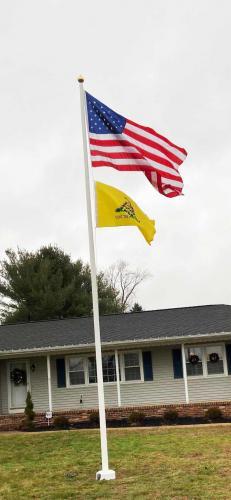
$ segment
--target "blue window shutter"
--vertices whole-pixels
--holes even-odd
[[[179,378],[183,378],[183,374],[182,359],[181,349],[174,349],[172,350],[173,366],[174,378],[179,379]]]
[[[226,344],[226,351],[227,363],[228,373],[230,376],[231,372],[231,344]]]
[[[65,359],[63,358],[59,358],[61,359],[56,359],[57,380],[57,385],[59,388],[64,387],[66,387],[66,376],[65,363]]]
[[[152,352],[150,351],[144,351],[142,352],[143,362],[144,380],[145,381],[149,381],[153,380],[153,375],[152,356]]]

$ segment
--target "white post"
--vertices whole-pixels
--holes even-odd
[[[48,395],[49,407],[49,411],[52,412],[52,400],[51,383],[51,377],[50,360],[50,355],[47,355],[47,369],[48,387]]]
[[[100,424],[101,451],[102,465],[102,470],[96,473],[96,479],[103,480],[115,479],[115,473],[113,470],[109,470],[108,459],[107,437],[105,408],[103,380],[102,361],[101,344],[100,333],[99,314],[97,282],[94,239],[92,215],[92,210],[88,158],[88,141],[87,128],[88,122],[86,110],[86,101],[85,92],[83,87],[84,77],[78,77],[80,93],[81,116],[82,126],[83,147],[84,155],[86,199],[88,226],[89,246],[90,256],[91,278],[92,287],[93,309],[94,332],[95,336],[96,366],[97,370],[99,414]]]
[[[119,363],[118,351],[116,348],[115,352],[115,356],[116,370],[117,390],[118,406],[119,407],[121,407],[121,395],[120,384],[120,380]]]
[[[185,388],[185,399],[187,404],[189,403],[189,399],[188,384],[187,373],[186,364],[185,349],[184,344],[181,344],[182,361],[183,369],[184,386]]]

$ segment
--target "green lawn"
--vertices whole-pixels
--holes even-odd
[[[110,466],[116,470],[117,480],[107,482],[95,482],[95,473],[100,468],[99,435],[98,430],[82,431],[83,430],[40,433],[0,434],[0,498],[8,500],[17,499],[100,499],[183,499],[231,499],[230,477],[231,473],[231,426],[221,426],[173,428],[133,429],[109,430]]]

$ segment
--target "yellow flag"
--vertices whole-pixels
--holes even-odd
[[[149,219],[146,215],[130,197],[123,192],[113,187],[100,182],[95,182],[96,202],[96,223],[97,227],[131,226],[137,226],[149,244],[152,242],[155,234],[155,221]]]

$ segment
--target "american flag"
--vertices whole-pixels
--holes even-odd
[[[151,128],[140,125],[120,115],[86,92],[86,97],[88,117],[90,146],[91,158],[93,167],[112,167],[121,171],[142,171],[154,187],[163,195],[170,198],[182,194],[183,182],[178,170],[179,167],[186,157],[188,153],[182,148],[177,146]]]

